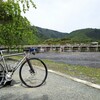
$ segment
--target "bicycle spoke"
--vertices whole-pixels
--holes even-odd
[[[20,77],[22,81],[26,86],[31,87],[37,87],[43,84],[46,79],[47,75],[47,70],[45,65],[43,64],[45,63],[43,63],[39,60],[35,58],[33,60],[33,58],[29,60],[29,62],[31,65],[31,67],[29,66],[27,62],[26,62],[21,66],[20,73]],[[25,71],[26,74],[24,74]]]

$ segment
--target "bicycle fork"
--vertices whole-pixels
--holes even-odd
[[[26,60],[30,68],[29,72],[32,74],[35,74],[35,70],[33,68],[31,63],[28,59],[27,57]]]

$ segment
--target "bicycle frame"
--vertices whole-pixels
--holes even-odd
[[[45,64],[42,60],[37,58],[33,58],[30,54],[33,54],[33,52],[29,50],[26,49],[24,53],[9,54],[5,55],[2,53],[4,53],[2,49],[0,52],[0,56],[1,56],[0,60],[3,62],[0,64],[1,66],[0,65],[1,69],[0,67],[1,71],[1,78],[0,82],[1,80],[0,86],[2,87],[8,82],[12,83],[10,82],[12,82],[12,77],[14,73],[18,68],[19,67],[20,67],[19,72],[19,76],[21,81],[25,86],[33,88],[41,86],[45,81],[47,77],[48,72],[47,69],[46,65]],[[4,59],[10,57],[14,56],[18,56],[19,55],[23,55],[23,57],[21,58],[13,64],[13,63],[10,64],[12,68],[10,70],[9,67],[9,62],[6,61],[8,60]],[[41,68],[39,68],[38,67],[37,62],[38,62]],[[22,73],[25,72],[26,72],[26,74]],[[43,66],[44,69],[42,69]]]
[[[7,68],[8,66],[6,62],[5,58],[14,56],[25,55],[22,59],[19,60],[21,61],[17,61],[14,65],[13,69],[10,73],[11,73],[11,78],[13,74],[17,69],[17,68],[21,66],[21,65],[26,59],[27,57],[28,59],[28,52],[27,55],[24,51],[24,53],[19,53],[6,55],[3,55],[3,51],[4,50],[0,51],[1,57],[0,61],[1,59],[3,63],[3,66],[7,74],[9,73],[9,72]]]

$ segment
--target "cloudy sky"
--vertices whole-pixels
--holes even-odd
[[[37,7],[37,9],[30,8],[30,9],[25,15],[31,23],[31,25],[39,26],[39,27],[51,29],[56,30],[62,32],[70,32],[78,29],[87,28],[100,28],[100,0],[33,0]]]

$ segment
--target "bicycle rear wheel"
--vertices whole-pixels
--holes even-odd
[[[32,88],[41,86],[46,80],[47,76],[48,73],[47,68],[44,62],[41,60],[37,58],[30,58],[27,60],[21,65],[19,73],[20,78],[23,84],[27,86]]]
[[[4,86],[4,84],[5,72],[3,67],[1,63],[0,66],[0,88]]]

